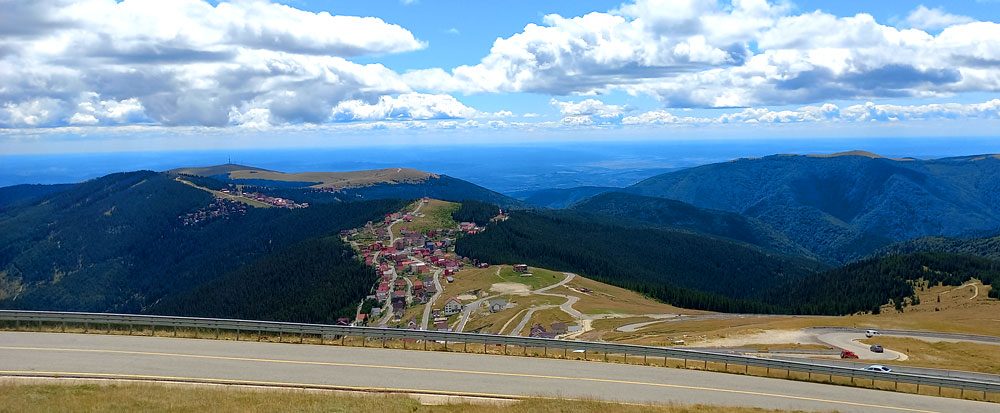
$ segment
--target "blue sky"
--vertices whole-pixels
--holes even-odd
[[[539,1],[476,2],[416,0],[331,1],[203,0],[43,0],[6,4],[0,38],[0,114],[0,154],[135,151],[240,147],[279,148],[388,144],[526,143],[543,141],[717,139],[995,136],[1000,120],[1000,2],[987,0],[943,1],[806,1],[729,0]]]

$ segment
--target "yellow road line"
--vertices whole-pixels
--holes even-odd
[[[326,366],[415,371],[466,374],[574,381],[593,382],[660,387],[769,397],[866,407],[921,413],[936,413],[933,411],[846,401],[825,399],[741,390],[671,384],[597,378],[557,376],[522,373],[495,372],[419,367],[392,366],[349,363],[271,359],[223,356],[116,350],[27,347],[18,347],[0,346],[0,350],[99,353],[190,358],[287,364],[315,365]],[[289,385],[312,386],[300,384],[289,384]],[[522,396],[502,396],[506,397],[524,397]],[[224,379],[205,379],[209,380],[226,380]],[[123,376],[113,374],[107,376]],[[179,377],[173,379],[184,379]]]

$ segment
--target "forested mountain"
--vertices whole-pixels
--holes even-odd
[[[815,258],[809,251],[791,241],[783,234],[757,219],[745,217],[735,213],[700,208],[678,201],[618,192],[606,192],[584,200],[572,206],[574,210],[638,220],[661,226],[683,229],[731,239],[752,244],[787,254]]]
[[[944,237],[922,237],[890,245],[875,252],[874,256],[883,256],[895,254],[906,254],[918,252],[942,252],[977,256],[1000,260],[1000,236],[992,236],[990,237],[962,238]]]
[[[328,235],[343,229],[362,225],[367,221],[402,208],[408,201],[389,200],[318,205],[306,209],[250,208],[221,217],[187,225],[180,219],[182,215],[202,210],[215,201],[211,194],[177,181],[168,174],[144,171],[114,174],[75,185],[66,190],[35,199],[31,203],[1,210],[0,219],[0,307],[60,310],[142,312],[159,300],[185,292],[303,240]]]
[[[374,269],[355,258],[354,251],[337,237],[324,237],[305,240],[201,285],[194,289],[154,304],[148,311],[155,314],[234,318],[243,319],[321,323],[334,323],[340,317],[353,318],[359,299],[369,294],[372,286],[378,278]]]
[[[813,314],[839,315],[871,311],[891,301],[902,304],[904,298],[914,296],[912,281],[923,278],[933,284],[959,285],[971,278],[979,278],[986,284],[1000,281],[1000,261],[965,255],[920,253],[867,260],[832,269],[816,261],[768,253],[749,245],[689,232],[624,224],[620,221],[606,221],[600,216],[564,211],[528,212],[513,212],[507,221],[492,223],[483,233],[459,238],[457,248],[458,253],[489,262],[524,262],[530,265],[579,273],[606,283],[628,288],[680,307],[730,312]]]
[[[524,209],[531,205],[461,179],[404,168],[346,172],[322,172],[289,174],[234,165],[212,167],[175,169],[169,173],[202,176],[226,184],[253,186],[258,191],[273,196],[291,199],[300,202],[318,203],[323,202],[349,202],[378,199],[413,199],[427,197],[455,202],[466,200],[476,200],[491,203],[507,209]]]
[[[795,243],[832,262],[846,262],[863,257],[880,248],[896,242],[929,235],[954,236],[970,232],[1000,228],[1000,158],[992,155],[929,160],[889,159],[870,154],[855,152],[837,156],[807,156],[779,155],[706,165],[652,177],[622,190],[634,194],[678,200],[698,207],[732,212],[757,219],[781,232]]]
[[[863,260],[810,277],[792,281],[787,287],[773,292],[766,301],[784,305],[796,305],[799,312],[818,314],[847,314],[865,310],[878,311],[878,307],[891,301],[901,310],[905,298],[914,299],[915,293],[912,282],[921,279],[932,285],[958,286],[973,278],[979,279],[986,285],[1000,283],[1000,261],[975,256],[944,253],[915,253]],[[998,289],[991,289],[990,296],[997,299]]]
[[[782,309],[754,299],[763,295],[787,281],[808,276],[828,267],[818,262],[769,253],[750,245],[680,230],[673,230],[644,225],[628,225],[619,220],[609,220],[601,216],[569,211],[514,211],[508,220],[491,224],[483,233],[459,238],[457,245],[457,253],[493,263],[525,262],[530,265],[579,273],[600,281],[632,289],[681,307],[732,312],[778,312]]]
[[[491,219],[499,215],[500,209],[497,205],[473,200],[466,200],[461,203],[459,208],[452,213],[452,218],[458,222],[473,222],[479,225],[487,225]]]
[[[23,184],[5,187],[0,187],[0,210],[22,202],[28,202],[35,197],[39,197],[67,189],[73,184],[53,184],[49,185],[37,184]]]
[[[534,206],[543,208],[560,209],[568,207],[577,202],[595,195],[620,189],[615,187],[593,186],[583,186],[571,188],[555,188],[538,190],[512,194],[512,196]]]

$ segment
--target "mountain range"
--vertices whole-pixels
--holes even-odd
[[[863,152],[850,152],[831,156],[779,155],[705,165],[652,177],[620,190],[625,193],[680,201],[700,208],[729,212],[755,219],[779,232],[804,249],[830,262],[843,263],[860,258],[893,243],[924,236],[955,236],[1000,228],[1000,157],[994,155],[972,156],[931,160],[891,159]]]
[[[497,207],[514,211],[509,222],[492,223],[486,232],[458,240],[461,254],[493,262],[522,261],[559,270],[575,271],[679,305],[726,311],[841,313],[868,309],[882,299],[906,297],[908,279],[882,272],[928,262],[945,269],[949,262],[962,262],[953,271],[998,267],[992,262],[971,261],[970,255],[1000,259],[1000,156],[988,155],[927,160],[886,158],[860,151],[826,156],[778,155],[713,164],[661,174],[624,188],[594,187],[537,191],[519,200],[456,178],[404,168],[346,172],[286,173],[233,164],[171,170],[119,173],[76,184],[0,187],[0,307],[232,316],[323,322],[334,315],[347,314],[375,273],[352,258],[353,251],[332,234],[401,209],[410,201],[424,196],[463,203],[463,219],[487,224]],[[812,276],[850,280],[855,276],[883,284],[857,288],[866,299],[844,304],[827,296],[836,288]],[[255,208],[220,197],[241,191],[311,204],[306,208]],[[818,305],[775,293],[792,288]],[[343,286],[343,299],[329,300],[316,291],[337,292]],[[881,265],[882,256],[908,256]],[[865,265],[840,267],[866,257]],[[284,303],[279,311],[260,302]],[[951,254],[939,256],[918,255],[927,252]]]

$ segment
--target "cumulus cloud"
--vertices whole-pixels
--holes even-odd
[[[905,27],[924,30],[936,30],[945,28],[950,26],[970,23],[976,21],[970,17],[951,14],[946,12],[940,8],[929,9],[921,4],[917,9],[915,9],[903,20],[902,25]]]
[[[0,72],[5,73],[0,93],[0,127],[112,124],[127,122],[152,122],[167,125],[223,126],[236,122],[322,122],[329,119],[331,109],[342,101],[355,99],[372,100],[380,96],[411,92],[396,73],[379,64],[359,64],[346,60],[350,57],[404,52],[426,47],[406,29],[373,17],[337,16],[324,12],[313,13],[262,0],[231,0],[212,4],[204,0],[179,0],[167,2],[152,0],[45,0],[28,2],[4,2],[4,23],[0,29]]]
[[[376,102],[369,103],[359,100],[352,100],[339,103],[332,111],[332,119],[336,121],[350,121],[436,119],[468,118],[477,115],[477,111],[463,104],[450,95],[435,95],[416,93],[406,93],[397,97],[387,96],[380,97]]]
[[[985,102],[969,104],[947,103],[919,105],[900,105],[867,103],[842,107],[829,103],[817,106],[806,106],[792,110],[773,110],[766,108],[747,108],[735,113],[729,113],[714,117],[679,117],[666,110],[655,110],[624,118],[621,123],[625,125],[680,125],[745,123],[743,124],[772,123],[835,122],[888,122],[912,120],[967,119],[1000,119],[1000,98]]]
[[[902,29],[882,24],[866,13],[842,18],[819,11],[796,14],[783,2],[760,0],[637,0],[612,11],[569,18],[557,15],[545,16],[542,25],[530,24],[513,36],[497,39],[489,53],[477,64],[450,69],[434,68],[404,73],[403,79],[417,90],[472,93],[495,92],[524,92],[593,95],[618,90],[632,94],[653,96],[669,107],[742,107],[816,103],[833,100],[947,96],[970,91],[1000,92],[1000,23],[975,21],[934,9],[917,9],[912,15],[912,28]],[[936,27],[945,29],[935,35],[922,30]]]

